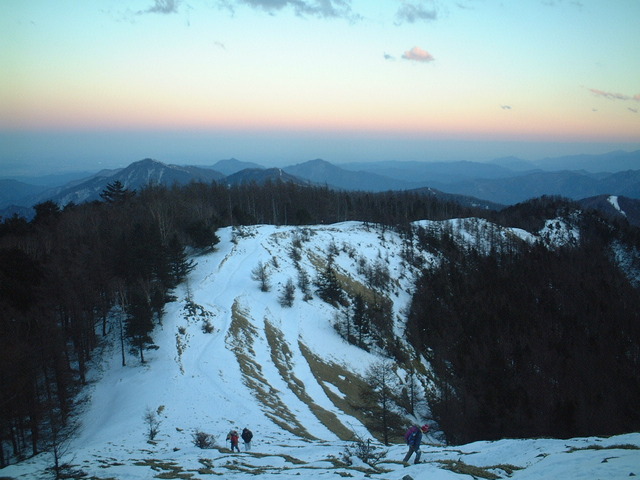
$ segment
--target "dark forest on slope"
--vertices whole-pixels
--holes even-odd
[[[418,283],[409,318],[410,339],[423,351],[427,352],[443,395],[433,405],[434,413],[449,436],[458,442],[509,437],[559,436],[565,438],[576,436],[605,435],[640,429],[640,301],[639,292],[613,263],[606,243],[611,234],[610,226],[588,217],[581,229],[583,238],[578,248],[566,247],[553,251],[539,245],[527,245],[487,256],[471,251],[463,251],[454,243],[449,243],[450,250],[440,267],[425,272]],[[422,234],[423,244],[428,248],[434,240]]]
[[[36,217],[30,222],[18,217],[6,218],[0,225],[0,442],[10,448],[7,452],[0,448],[0,466],[12,458],[27,456],[50,447],[51,438],[65,425],[74,407],[74,395],[86,382],[87,365],[105,332],[106,317],[116,306],[121,313],[122,338],[144,363],[144,350],[153,347],[152,330],[162,319],[164,304],[172,299],[172,289],[187,276],[193,264],[186,253],[207,252],[217,244],[217,228],[264,223],[287,225],[327,224],[350,220],[369,222],[408,233],[411,220],[486,217],[493,221],[534,231],[543,221],[576,209],[574,204],[558,198],[537,200],[499,213],[471,209],[413,192],[337,192],[326,188],[274,183],[233,186],[195,183],[180,187],[152,186],[135,193],[116,183],[103,192],[103,201],[61,207],[50,201],[35,206]],[[639,248],[637,230],[623,224],[613,226],[590,214],[595,223],[584,228],[597,231],[578,247],[548,253],[540,247],[517,251],[511,246],[487,257],[461,250],[448,238],[422,238],[423,248],[438,248],[446,260],[441,268],[427,273],[421,278],[409,323],[413,343],[435,363],[445,395],[433,411],[452,439],[543,434],[570,435],[585,431],[587,406],[619,411],[618,419],[602,414],[602,434],[640,428],[636,414],[622,408],[638,396],[640,338],[638,332],[638,292],[610,261],[609,245],[614,239]],[[593,375],[602,380],[619,379],[619,385],[611,390],[581,390],[588,400],[572,401],[559,390],[543,419],[537,412],[557,382],[584,380]],[[534,333],[553,335],[554,343],[542,342],[546,350],[540,351],[530,342],[511,348],[511,336],[498,333],[505,327],[534,338]],[[517,405],[502,418],[494,413],[510,401]],[[566,356],[554,370],[544,362],[557,363],[547,350]],[[542,300],[545,304],[534,308],[523,302]],[[568,335],[576,329],[584,329],[584,335]],[[520,360],[506,356],[519,350]],[[485,322],[495,330],[478,328]],[[552,414],[563,422],[549,422]],[[491,336],[502,340],[494,347]],[[434,329],[427,339],[426,328]],[[550,283],[558,287],[544,289]]]

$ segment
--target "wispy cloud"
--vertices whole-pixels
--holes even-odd
[[[638,109],[636,108],[627,107],[629,108],[627,109],[633,113],[637,113],[636,114],[638,113]]]
[[[385,60],[394,61],[395,59],[396,58],[392,55],[387,53],[384,53],[384,58]]]
[[[592,88],[588,90],[596,96],[604,98],[611,100],[632,101],[636,101],[640,102],[640,93],[633,96],[619,93],[609,92]]]
[[[504,110],[511,110],[512,108],[512,106],[510,105],[500,105],[500,108]]]
[[[313,16],[323,18],[345,18],[352,21],[362,18],[351,9],[351,0],[223,0],[218,3],[232,10],[234,6],[243,5],[258,9],[262,9],[268,13],[273,14],[283,9],[290,8],[299,16]]]
[[[420,21],[431,21],[437,19],[437,12],[433,4],[433,2],[429,1],[415,2],[403,1],[396,14],[397,24],[406,23],[414,23]]]
[[[140,14],[152,13],[167,14],[177,13],[180,0],[154,0],[154,4],[145,10],[138,11],[137,13]]]
[[[424,50],[417,46],[415,46],[410,50],[405,52],[402,56],[403,59],[421,62],[430,62],[436,60],[428,51]]]

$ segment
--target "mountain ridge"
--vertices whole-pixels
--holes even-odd
[[[588,475],[621,480],[636,472],[640,454],[640,433],[619,435],[611,438],[533,439],[481,441],[455,447],[445,445],[423,399],[429,384],[428,377],[415,384],[420,402],[411,421],[431,424],[422,464],[406,466],[400,461],[407,451],[402,439],[403,428],[394,424],[390,445],[384,446],[370,434],[361,414],[346,409],[350,389],[367,373],[367,367],[383,358],[374,346],[368,351],[342,341],[334,324],[338,308],[316,297],[305,301],[298,295],[291,307],[285,307],[278,299],[288,279],[301,268],[311,277],[323,270],[324,258],[329,258],[341,277],[364,292],[368,267],[382,261],[394,280],[381,295],[393,297],[393,332],[402,332],[401,312],[410,300],[412,279],[419,269],[405,266],[399,252],[405,241],[396,233],[356,221],[304,228],[266,225],[221,228],[217,251],[196,257],[198,265],[176,292],[174,301],[166,305],[163,322],[154,329],[155,348],[149,351],[146,364],[140,365],[135,355],[121,351],[118,335],[119,310],[115,308],[108,317],[109,335],[90,371],[78,435],[67,445],[63,459],[70,459],[86,474],[101,478],[149,478],[156,476],[217,474],[230,479],[253,478],[322,479],[330,475],[379,480],[428,477],[437,480],[450,480],[474,466],[474,475],[531,480],[538,478],[578,479]],[[498,236],[512,236],[526,242],[561,245],[573,226],[556,222],[531,235],[518,229],[499,228]],[[472,244],[478,241],[469,219],[455,219],[438,222],[416,222],[416,228],[452,230],[458,240]],[[43,474],[50,462],[46,453],[5,468],[2,473],[18,479]],[[234,454],[226,447],[225,436],[229,430],[250,427],[254,433],[252,450]],[[367,440],[371,447],[386,453],[378,460],[365,463],[353,453],[354,435]],[[250,272],[258,265],[266,265],[272,289],[263,292]],[[208,448],[198,448],[193,442],[197,433],[211,436]],[[412,372],[398,368],[397,374],[407,387]],[[300,259],[291,255],[291,247],[301,242]],[[150,438],[148,418],[156,421],[154,438]],[[435,254],[425,254],[424,265],[434,262]],[[420,357],[415,366],[424,369],[426,360]],[[121,355],[126,355],[127,365],[122,365]]]
[[[40,187],[4,181],[7,186],[0,197],[0,215],[7,217],[18,211],[29,211],[33,205],[50,199],[63,207],[66,203],[99,200],[99,195],[109,182],[120,181],[126,188],[139,189],[150,184],[185,184],[193,181],[222,182],[233,185],[252,182],[283,181],[299,184],[324,185],[335,189],[378,192],[404,190],[427,191],[466,205],[477,205],[489,209],[498,209],[544,195],[558,195],[577,200],[606,195],[622,196],[631,199],[640,199],[640,170],[628,170],[611,173],[603,172],[595,173],[585,170],[540,170],[515,171],[496,164],[471,162],[429,163],[395,161],[336,165],[321,159],[312,160],[278,169],[267,168],[250,162],[242,162],[234,158],[220,161],[210,167],[169,165],[149,159],[134,162],[124,169],[104,170],[84,179],[74,180],[62,186],[45,190]],[[640,159],[640,151],[630,152],[612,152],[602,155],[587,156],[592,164],[621,157],[625,162],[619,165],[628,165]],[[520,159],[509,158],[495,161],[506,165]],[[568,161],[576,163],[586,156],[570,156]],[[226,175],[213,168],[217,165],[230,174]],[[553,159],[545,159],[549,164]]]

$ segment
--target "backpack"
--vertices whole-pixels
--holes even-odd
[[[417,433],[419,429],[420,428],[414,425],[409,428],[406,432],[404,436],[406,444],[409,445],[414,438]]]

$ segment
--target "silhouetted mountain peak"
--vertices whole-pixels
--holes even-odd
[[[218,161],[211,167],[215,170],[218,171],[227,176],[231,175],[246,169],[264,169],[264,167],[258,164],[251,162],[246,162],[238,160],[233,158]]]
[[[231,185],[247,184],[250,183],[263,184],[269,181],[291,182],[301,184],[307,184],[308,182],[286,172],[279,168],[272,168],[268,169],[260,168],[248,168],[230,175],[226,177],[226,182]]]

